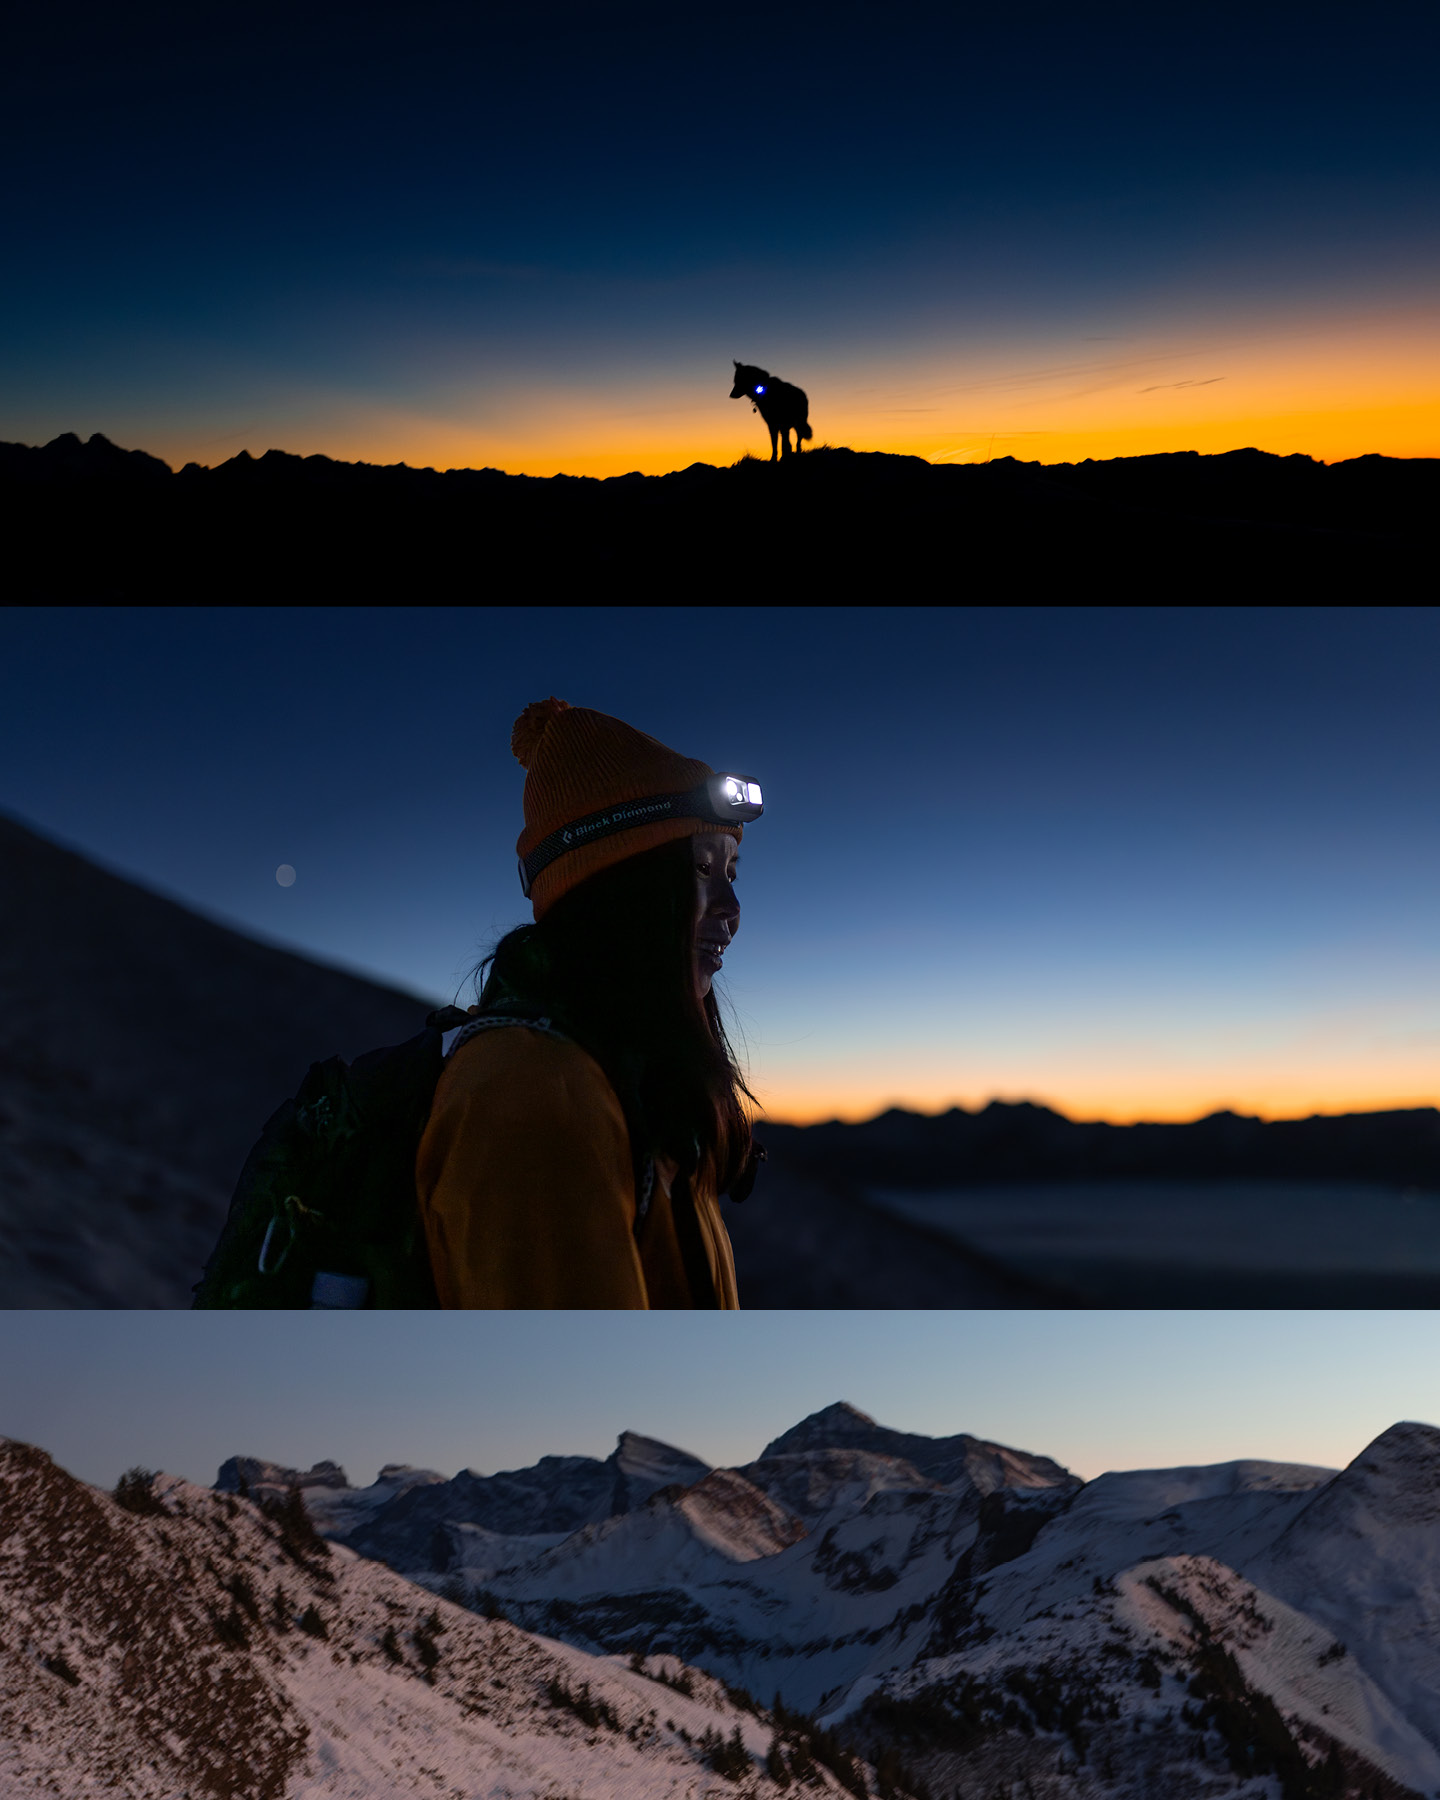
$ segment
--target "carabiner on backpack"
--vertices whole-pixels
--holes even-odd
[[[267,1228],[258,1257],[257,1266],[259,1274],[273,1274],[282,1267],[298,1235],[296,1213],[319,1220],[323,1215],[307,1206],[295,1195],[287,1195],[282,1204],[289,1236],[275,1263],[267,1268],[266,1259],[276,1227],[281,1221],[282,1214],[278,1212],[273,1215]]]

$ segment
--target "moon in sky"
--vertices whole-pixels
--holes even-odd
[[[281,864],[275,872],[275,879],[280,886],[287,887],[293,885],[296,879],[296,872],[293,866],[286,864]]]

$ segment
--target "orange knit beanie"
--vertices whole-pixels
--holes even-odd
[[[525,826],[516,844],[522,859],[552,833],[574,821],[613,805],[661,793],[690,791],[715,772],[704,762],[686,757],[618,719],[552,697],[527,706],[515,722],[510,740],[513,754],[527,772],[523,797]],[[697,816],[659,819],[568,849],[536,875],[530,896],[536,921],[564,894],[591,875],[664,842],[720,828],[740,840],[744,829],[739,823],[719,826]]]

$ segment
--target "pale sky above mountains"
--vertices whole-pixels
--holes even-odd
[[[961,1431],[1055,1459],[1088,1479],[1110,1469],[1171,1467],[1253,1458],[1340,1467],[1401,1418],[1440,1424],[1440,1317],[1430,1313],[1128,1313],[370,1314],[101,1313],[0,1313],[0,1434],[38,1444],[81,1478],[107,1486],[135,1462],[209,1484],[226,1456],[249,1453],[298,1467],[333,1458],[361,1485],[391,1460],[451,1473],[525,1467],[546,1454],[608,1455],[624,1428],[667,1441],[717,1465],[742,1464],[803,1417],[843,1398],[888,1426],[938,1437]]]

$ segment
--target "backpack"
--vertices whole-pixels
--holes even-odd
[[[195,1309],[432,1308],[439,1306],[413,1180],[415,1159],[447,1052],[482,1030],[522,1024],[564,1038],[536,1008],[512,1007],[476,1017],[451,1006],[429,1013],[423,1032],[402,1044],[369,1052],[348,1065],[340,1056],[312,1064],[299,1090],[268,1119],[239,1176],[224,1228],[194,1292]],[[646,1214],[653,1180],[653,1161],[647,1156],[637,1174],[637,1232]]]

